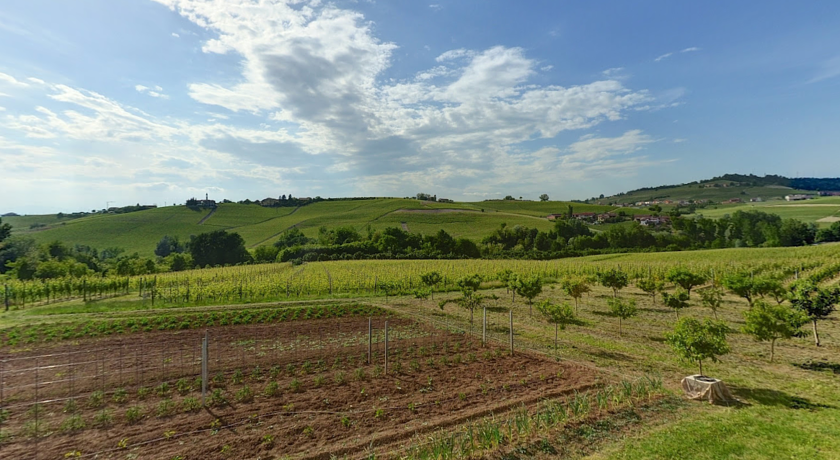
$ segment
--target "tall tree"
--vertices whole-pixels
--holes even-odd
[[[541,194],[539,197],[540,201],[543,202],[549,201],[549,195],[547,194]]]
[[[1,243],[11,235],[11,229],[12,229],[11,225],[7,223],[3,224],[2,222],[2,218],[0,218],[0,243]]]
[[[758,341],[771,341],[770,363],[774,361],[775,344],[778,339],[789,339],[797,335],[803,325],[808,321],[808,317],[800,310],[782,305],[773,305],[758,299],[753,307],[743,313],[745,318],[744,332],[751,335]]]
[[[215,231],[201,234],[195,237],[190,243],[190,252],[195,264],[202,267],[209,265],[213,266],[218,265],[233,265],[251,261],[251,256],[245,247],[244,240],[238,233],[228,233],[223,230],[217,230]]]
[[[703,322],[693,318],[687,317],[678,321],[673,332],[666,334],[666,340],[681,358],[691,362],[695,362],[699,365],[700,375],[704,375],[702,364],[704,360],[711,360],[716,363],[719,356],[729,353],[730,349],[726,340],[726,335],[729,329],[725,323],[707,319]]]
[[[815,342],[816,346],[820,347],[820,339],[817,327],[817,322],[828,317],[834,311],[837,304],[840,303],[840,288],[820,288],[813,283],[808,281],[796,283],[792,288],[791,304],[803,312],[809,318],[812,323]]]

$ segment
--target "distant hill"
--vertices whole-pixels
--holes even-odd
[[[751,198],[760,198],[764,200],[780,199],[787,195],[795,193],[813,193],[817,191],[840,191],[840,178],[791,178],[775,175],[762,176],[735,174],[725,174],[711,179],[681,184],[646,187],[607,197],[587,200],[587,202],[606,205],[619,204],[633,204],[640,201],[671,200],[673,201],[708,200],[719,202],[739,197],[747,201]]]
[[[164,235],[177,236],[185,241],[192,235],[221,229],[238,232],[250,248],[275,242],[281,233],[293,227],[298,227],[309,237],[317,236],[319,227],[350,226],[363,233],[368,226],[374,230],[390,227],[402,228],[414,233],[433,234],[442,228],[454,237],[464,237],[476,240],[488,235],[502,224],[535,227],[541,230],[549,230],[554,224],[545,218],[550,214],[567,212],[570,204],[576,212],[605,212],[615,207],[569,202],[499,201],[447,203],[402,199],[362,199],[358,200],[323,201],[299,207],[263,207],[256,204],[221,203],[215,210],[177,206],[162,207],[123,214],[95,214],[73,219],[57,215],[24,216],[4,218],[13,228],[13,234],[29,236],[40,242],[59,240],[71,244],[81,244],[97,248],[120,247],[131,253],[136,252],[144,256],[151,256],[157,243]]]

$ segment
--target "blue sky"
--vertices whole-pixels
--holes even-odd
[[[833,1],[791,2],[553,1],[413,1],[85,0],[4,0],[0,8],[0,212],[65,212],[139,203],[171,204],[208,193],[216,199],[256,199],[290,193],[296,196],[409,196],[421,191],[463,200],[548,194],[554,199],[579,199],[641,187],[703,179],[729,172],[840,177],[840,3]]]

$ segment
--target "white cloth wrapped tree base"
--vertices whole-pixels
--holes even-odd
[[[683,389],[689,399],[696,400],[705,400],[712,404],[734,402],[736,400],[726,386],[721,380],[709,377],[698,375],[693,375],[684,378],[681,383]]]

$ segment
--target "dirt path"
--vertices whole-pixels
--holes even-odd
[[[201,225],[205,223],[210,217],[214,215],[218,208],[213,208],[211,211],[198,222],[198,225]]]

